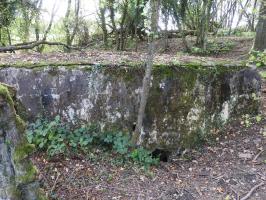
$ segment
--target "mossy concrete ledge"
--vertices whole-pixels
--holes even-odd
[[[248,114],[257,113],[260,105],[259,101],[261,80],[257,71],[240,65],[224,64],[205,65],[192,63],[180,64],[174,65],[156,65],[153,70],[151,88],[145,114],[143,131],[139,142],[147,147],[171,150],[181,147],[191,147],[197,145],[202,139],[210,136],[214,133],[233,117],[248,113]],[[62,65],[36,67],[38,68],[7,67],[0,69],[0,80],[17,88],[17,97],[22,103],[19,107],[26,119],[31,121],[41,114],[50,117],[58,115],[72,123],[80,122],[101,124],[102,128],[123,130],[129,132],[133,131],[137,115],[140,99],[140,94],[144,72],[144,68],[140,66],[83,65],[76,65],[72,64],[71,67]]]
[[[0,199],[7,200],[35,200],[44,199],[41,194],[36,181],[37,170],[33,165],[28,158],[29,154],[33,150],[33,146],[27,143],[24,136],[25,124],[21,118],[16,114],[14,99],[15,92],[14,88],[5,84],[0,83]]]

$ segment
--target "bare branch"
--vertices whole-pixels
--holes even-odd
[[[50,42],[41,40],[41,41],[30,42],[26,43],[17,44],[4,47],[0,47],[0,52],[6,52],[10,51],[21,50],[32,49],[41,45],[59,46],[62,46],[68,49],[80,50],[80,48],[71,46],[68,45],[60,42]]]
[[[250,199],[250,197],[256,189],[260,187],[266,183],[262,182],[259,184],[254,186],[245,196],[240,199],[241,200],[247,200],[249,197]]]

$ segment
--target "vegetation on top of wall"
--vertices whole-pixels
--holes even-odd
[[[86,71],[90,71],[94,69],[100,70],[102,69],[113,72],[118,70],[123,69],[127,70],[144,68],[144,62],[131,62],[123,63],[125,62],[115,64],[109,63],[96,64],[92,62],[82,61],[83,62],[72,61],[42,62],[44,61],[36,63],[26,62],[18,62],[14,64],[0,64],[0,69],[11,68],[21,68],[37,70],[37,71],[42,70],[45,68],[50,68],[51,70],[56,69],[60,67],[63,67],[67,69],[78,69]],[[155,71],[160,70],[167,70],[168,68],[172,69],[173,67],[192,68],[190,69],[204,70],[209,71],[210,69],[218,71],[222,70],[228,71],[228,70],[232,71],[236,71],[242,69],[246,67],[245,62],[220,61],[211,62],[203,61],[195,61],[190,61],[183,62],[177,61],[173,61],[169,63],[154,63],[153,67]]]

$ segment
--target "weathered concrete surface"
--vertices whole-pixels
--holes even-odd
[[[181,145],[188,147],[196,144],[203,138],[214,132],[234,115],[239,115],[243,113],[257,112],[259,105],[258,99],[260,87],[260,79],[256,71],[249,69],[241,69],[237,67],[184,67],[158,66],[153,70],[152,87],[149,96],[141,142],[149,147],[165,149],[177,148]],[[0,70],[0,81],[7,83],[18,89],[17,97],[25,108],[29,120],[41,114],[52,116],[59,114],[66,119],[72,122],[83,120],[87,122],[100,123],[102,127],[115,128],[132,131],[137,113],[144,70],[136,67],[116,67],[82,66],[75,67],[49,67],[33,69],[19,68],[4,68]]]
[[[23,133],[25,126],[24,122],[17,116],[14,108],[15,104],[12,98],[12,94],[15,94],[13,88],[0,84],[0,200],[34,200],[41,199],[38,189],[38,183],[34,181],[37,171],[27,157],[29,152],[33,149],[33,146],[27,143],[24,138]]]

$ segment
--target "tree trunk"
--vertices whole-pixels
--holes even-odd
[[[9,45],[12,45],[12,41],[10,31],[8,27],[7,29],[7,33]]]
[[[266,15],[266,0],[262,0],[260,10],[259,16],[259,20],[256,29],[256,36],[253,49],[255,50],[264,51],[266,48]]]
[[[236,8],[237,4],[237,1],[234,1],[232,7],[232,8],[229,24],[228,23],[229,27],[229,35],[231,35],[233,22],[235,15]]]
[[[78,30],[79,26],[79,22],[80,18],[79,20],[80,5],[80,0],[75,0],[75,23],[73,31],[71,35],[70,36],[70,44],[71,46]]]
[[[240,6],[240,11],[238,12],[240,12],[238,20],[236,24],[236,27],[238,27],[240,22],[241,22],[242,19],[244,14],[244,8],[246,8],[248,3],[249,3],[249,0],[247,0],[244,6],[242,5],[241,1],[238,2]]]
[[[57,4],[54,4],[52,11],[52,12],[49,24],[47,28],[44,33],[42,40],[42,41],[46,41],[48,34],[50,31],[52,27],[54,19],[55,13],[55,5]],[[37,48],[38,52],[42,53],[44,49],[44,45],[39,46]],[[39,37],[38,40],[37,39],[37,38],[36,37],[36,41],[38,41],[39,41]],[[68,46],[70,46],[69,44]]]
[[[159,10],[160,4],[160,0],[151,0],[151,31],[152,31],[151,35],[149,39],[148,55],[147,60],[145,74],[143,81],[143,83],[141,95],[141,99],[138,113],[137,120],[136,128],[133,134],[133,142],[136,144],[140,144],[142,137],[146,134],[142,134],[144,133],[143,126],[143,121],[145,113],[145,110],[149,93],[151,78],[152,70],[154,55],[154,48],[155,50],[154,43],[154,38],[157,34],[158,28]]]
[[[169,15],[168,11],[165,11],[164,18],[165,31],[164,32],[164,51],[167,51],[169,47],[168,34],[168,27]]]
[[[4,42],[3,40],[2,42],[2,28],[0,28],[0,46],[6,47],[4,46],[6,46]]]
[[[210,14],[212,4],[213,0],[203,0],[203,4],[201,16],[200,28],[198,33],[197,42],[198,46],[202,48],[204,50],[206,50],[207,46],[207,37],[209,24]]]
[[[252,20],[251,18],[252,26],[252,31],[255,31],[255,26],[256,12],[252,12]],[[257,0],[254,1],[253,10],[255,10],[257,6]]]
[[[22,41],[25,42],[29,41],[30,31],[30,19],[28,10],[23,6],[22,7],[22,12],[23,20],[22,24],[23,30],[23,36]]]
[[[124,45],[126,34],[125,24],[128,11],[128,1],[126,1],[125,0],[124,5],[121,21],[120,26],[120,30],[119,43],[117,45],[117,50],[124,50]]]
[[[136,17],[134,21],[134,32],[135,46],[135,50],[137,53],[138,49],[138,42],[137,31],[139,20],[139,12],[140,0],[137,0],[136,5]]]
[[[0,46],[2,46],[2,28],[0,26]]]
[[[66,44],[69,45],[71,44],[70,37],[71,37],[70,34],[69,25],[69,21],[71,6],[71,0],[68,0],[68,4],[67,9],[64,20],[64,25],[66,37]]]
[[[104,2],[100,1],[100,9],[99,7],[100,14],[99,12],[100,16],[101,26],[103,32],[103,36],[104,46],[107,47],[108,45],[108,34],[106,24],[105,16],[106,10],[106,5],[105,7]]]
[[[114,0],[108,0],[108,5],[110,13],[110,18],[112,25],[113,31],[115,34],[115,40],[116,46],[119,42],[119,36],[116,25],[115,20],[115,15],[114,4]]]
[[[42,5],[43,1],[41,0],[39,1],[38,2],[37,9],[38,9],[37,13],[36,13],[34,26],[35,36],[36,41],[39,41],[40,39],[40,14],[42,7]],[[36,51],[41,52],[41,50],[38,46]]]
[[[205,46],[204,41],[205,43],[206,31],[206,12],[207,8],[208,0],[203,0],[203,5],[201,15],[201,19],[200,26],[198,31],[197,40],[197,45],[203,49],[205,49],[204,46]]]

